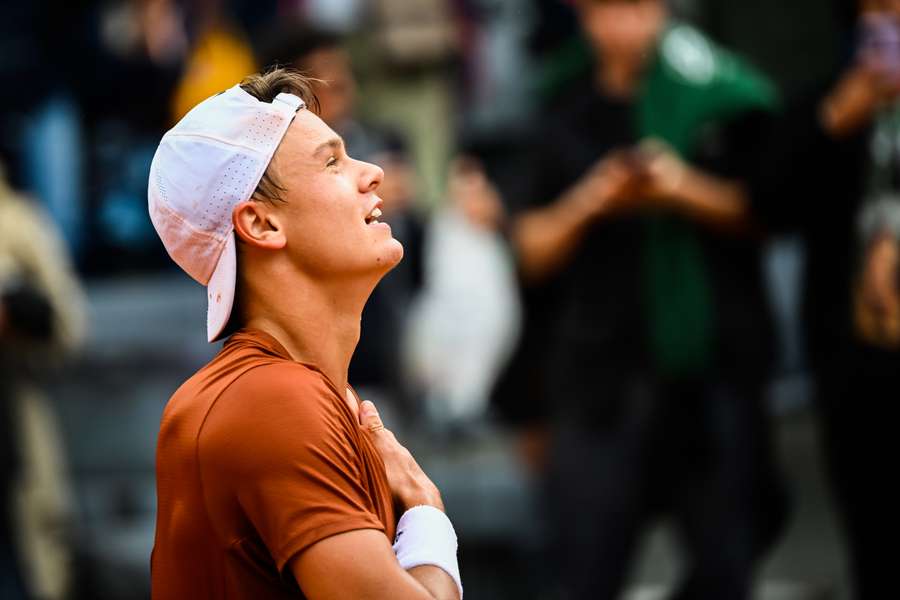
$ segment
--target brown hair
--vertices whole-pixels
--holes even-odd
[[[313,84],[316,80],[295,70],[276,66],[265,72],[251,75],[245,78],[240,85],[242,89],[260,101],[271,103],[279,93],[291,93],[301,98],[309,109],[318,114],[320,106],[318,99],[313,91]],[[253,196],[265,201],[283,201],[281,194],[287,189],[280,184],[274,174],[267,168],[255,190]]]

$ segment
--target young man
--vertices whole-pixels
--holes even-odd
[[[814,378],[825,464],[846,546],[851,597],[863,600],[882,597],[893,584],[894,568],[890,557],[882,551],[885,536],[900,529],[896,511],[900,495],[884,484],[882,474],[891,471],[897,450],[895,427],[898,418],[897,391],[900,386],[900,347],[891,330],[900,298],[900,281],[896,259],[900,249],[900,233],[889,211],[891,197],[900,192],[900,145],[890,141],[900,138],[897,117],[900,100],[900,3],[895,0],[860,0],[857,21],[853,17],[854,3],[845,2],[846,62],[825,80],[793,99],[783,117],[776,123],[764,166],[770,177],[761,191],[782,207],[782,223],[803,235],[806,256],[801,306],[810,371]]]
[[[358,86],[352,68],[350,55],[339,35],[304,23],[278,18],[258,57],[262,65],[288,65],[312,78],[313,91],[320,103],[319,117],[343,139],[348,152],[362,160],[376,163],[385,170],[385,181],[378,189],[383,202],[381,220],[390,224],[393,236],[404,246],[404,260],[381,281],[369,299],[362,316],[361,335],[348,373],[356,389],[365,396],[378,400],[381,409],[414,408],[408,383],[401,378],[402,339],[410,304],[423,285],[424,224],[414,207],[417,194],[414,166],[403,138],[359,119],[354,110]],[[405,410],[406,417],[416,417],[418,410]]]
[[[347,157],[342,140],[306,105],[316,105],[307,80],[294,72],[276,70],[256,76],[198,105],[163,137],[151,167],[149,191],[150,216],[173,260],[208,289],[208,337],[211,342],[234,330],[220,353],[177,391],[164,411],[157,453],[158,523],[151,565],[154,599],[211,598],[330,598],[461,599],[454,529],[443,512],[440,493],[409,454],[383,426],[372,403],[359,401],[347,384],[347,369],[358,338],[362,308],[379,279],[401,260],[403,248],[379,220],[381,168]],[[393,503],[406,511],[396,523]]]

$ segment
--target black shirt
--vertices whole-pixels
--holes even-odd
[[[793,100],[771,129],[762,158],[760,176],[754,179],[754,196],[771,198],[769,219],[774,225],[802,233],[806,246],[806,268],[803,286],[803,318],[807,336],[807,348],[813,368],[819,372],[841,367],[846,349],[854,343],[851,296],[859,251],[855,230],[856,219],[864,196],[869,132],[866,128],[847,138],[834,139],[823,130],[819,117],[819,106],[833,82],[812,89]]]
[[[600,220],[593,225],[569,262],[545,285],[526,294],[526,327],[544,331],[550,387],[584,377],[584,386],[600,384],[614,385],[636,374],[647,377],[658,375],[649,344],[644,268],[648,215],[637,214]],[[533,208],[553,203],[609,151],[638,144],[633,102],[599,94],[589,80],[583,80],[545,110],[533,144],[533,159],[527,175],[531,184],[523,208]],[[713,300],[714,359],[708,370],[721,378],[759,378],[771,360],[771,323],[763,290],[759,238],[738,237],[692,225],[701,246]],[[757,163],[755,153],[761,146],[759,121],[767,117],[755,113],[743,115],[704,134],[700,150],[692,163],[725,177],[752,177]]]

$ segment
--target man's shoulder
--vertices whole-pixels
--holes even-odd
[[[358,452],[347,409],[324,376],[316,370],[299,363],[262,364],[238,376],[210,407],[198,431],[198,444],[205,466],[228,473],[237,472],[249,477],[261,469],[274,468],[285,463],[309,463],[311,452],[337,452],[346,458]]]
[[[292,361],[280,361],[259,364],[243,372],[233,380],[210,407],[203,426],[203,434],[206,438],[231,435],[237,433],[244,436],[264,436],[274,428],[287,426],[296,431],[303,431],[312,437],[316,437],[341,426],[340,399],[325,377],[315,368]]]
[[[301,363],[268,356],[252,356],[242,355],[230,357],[223,351],[183,383],[168,401],[163,416],[162,429],[176,425],[180,429],[188,428],[199,434],[213,414],[239,421],[250,413],[260,414],[299,408],[302,403],[307,414],[317,414],[329,404],[328,399],[335,394],[325,379],[317,370]]]
[[[249,404],[243,400],[253,400],[252,405],[262,404],[263,400],[279,403],[292,403],[298,400],[307,403],[322,400],[331,401],[336,394],[324,376],[316,369],[305,364],[292,361],[270,361],[257,364],[241,373],[222,393],[222,398],[229,405],[233,399],[243,406]]]

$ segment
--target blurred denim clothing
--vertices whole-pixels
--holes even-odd
[[[83,248],[85,207],[83,199],[84,189],[83,138],[77,105],[72,97],[66,94],[58,94],[41,103],[29,117],[24,137],[25,173],[25,187],[43,203],[61,231],[70,253],[76,261],[80,258]]]

